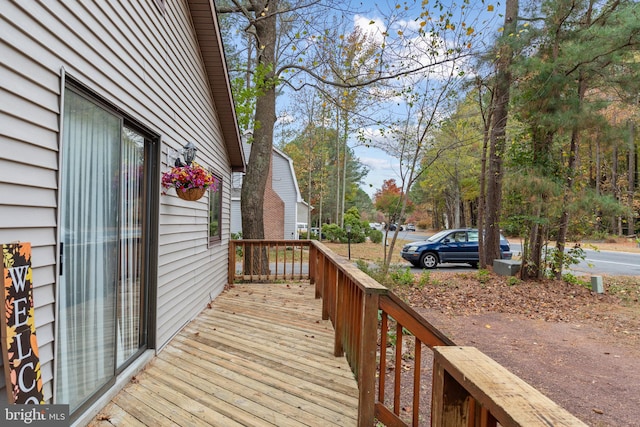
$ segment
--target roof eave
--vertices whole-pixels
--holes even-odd
[[[194,26],[215,106],[220,123],[224,140],[233,172],[245,172],[245,161],[231,89],[229,77],[221,36],[214,4],[212,0],[187,0],[192,20]]]

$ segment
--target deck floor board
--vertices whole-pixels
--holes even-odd
[[[314,298],[314,286],[307,283],[290,284],[240,284],[224,292],[216,300],[170,342],[147,367],[112,400],[89,425],[97,427],[134,425],[141,426],[355,426],[357,422],[357,384],[345,359],[333,357],[333,330],[330,322],[321,320],[321,302]]]

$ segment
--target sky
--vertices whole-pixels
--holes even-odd
[[[414,17],[414,19],[399,19],[387,28],[381,17],[385,12],[375,8],[380,7],[377,3],[369,13],[355,14],[352,19],[353,28],[358,27],[363,31],[369,34],[372,40],[381,40],[381,33],[386,32],[401,41],[399,53],[408,55],[413,52],[416,62],[430,61],[434,58],[428,58],[415,49],[424,46],[424,41],[415,35],[414,31],[420,28],[420,23],[419,12],[413,11],[405,17]],[[358,143],[355,137],[351,137],[349,144],[358,160],[369,169],[369,173],[363,180],[362,189],[372,197],[382,187],[384,180],[393,179],[400,185],[399,172],[399,160],[391,156],[380,149],[372,147],[366,147]],[[500,6],[499,2],[472,1],[473,7],[486,11],[494,9],[489,15],[495,19],[498,14],[497,10]],[[388,103],[388,110],[398,109],[398,116],[406,115],[406,108],[398,103],[398,98]],[[480,30],[485,23],[480,21],[473,22],[469,21],[468,25]],[[369,135],[380,134],[371,128],[364,131]],[[462,22],[466,18],[452,17],[452,22]],[[393,4],[383,1],[383,6],[393,9]],[[413,7],[419,10],[421,2],[416,2]],[[447,72],[446,67],[440,67],[439,71]],[[433,68],[430,73],[437,74],[437,69]],[[285,105],[284,110],[295,107]],[[456,0],[442,0],[446,2]],[[438,78],[432,78],[432,82]],[[459,0],[458,4],[463,2]]]
[[[361,188],[373,199],[374,193],[382,187],[384,180],[393,179],[399,182],[398,171],[398,160],[379,149],[372,147],[357,146],[353,147],[354,153],[361,163],[365,165],[370,171],[363,181]]]

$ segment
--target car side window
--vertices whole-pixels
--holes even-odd
[[[466,232],[457,232],[453,234],[453,241],[458,242],[466,242]]]
[[[469,232],[468,233],[468,241],[471,242],[478,242],[478,232],[476,231],[471,231]]]

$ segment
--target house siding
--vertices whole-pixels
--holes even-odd
[[[284,157],[282,153],[278,150],[274,150],[272,164],[273,172],[272,187],[287,207],[284,211],[283,223],[284,227],[283,234],[285,239],[297,239],[297,232],[296,225],[298,221],[297,214],[297,203],[298,199],[297,184],[294,178],[294,173],[290,165],[288,157]]]
[[[163,13],[154,0],[140,1],[78,2],[4,2],[0,11],[0,104],[0,195],[0,242],[31,241],[35,312],[45,397],[49,403],[53,397],[55,300],[57,262],[58,180],[61,83],[64,74],[71,77],[126,115],[160,136],[161,172],[168,169],[166,161],[169,148],[176,150],[191,140],[199,147],[197,162],[211,168],[223,177],[222,238],[218,244],[208,245],[207,197],[195,202],[184,202],[172,191],[160,198],[159,215],[156,342],[151,345],[160,349],[214,297],[221,292],[226,281],[229,233],[231,169],[217,114],[187,4],[182,1],[168,2]],[[6,392],[0,389],[0,402],[6,401]],[[0,385],[5,383],[0,369]]]
[[[299,189],[292,160],[282,151],[274,147],[272,151],[271,163],[264,194],[264,210],[263,217],[265,238],[272,239],[297,239],[297,222],[307,222],[308,204],[303,201]],[[242,185],[242,174],[234,173],[234,188],[231,210],[232,233],[242,232],[240,189]],[[251,145],[245,142],[243,145],[247,159],[250,155]],[[299,213],[303,211],[303,216]]]

